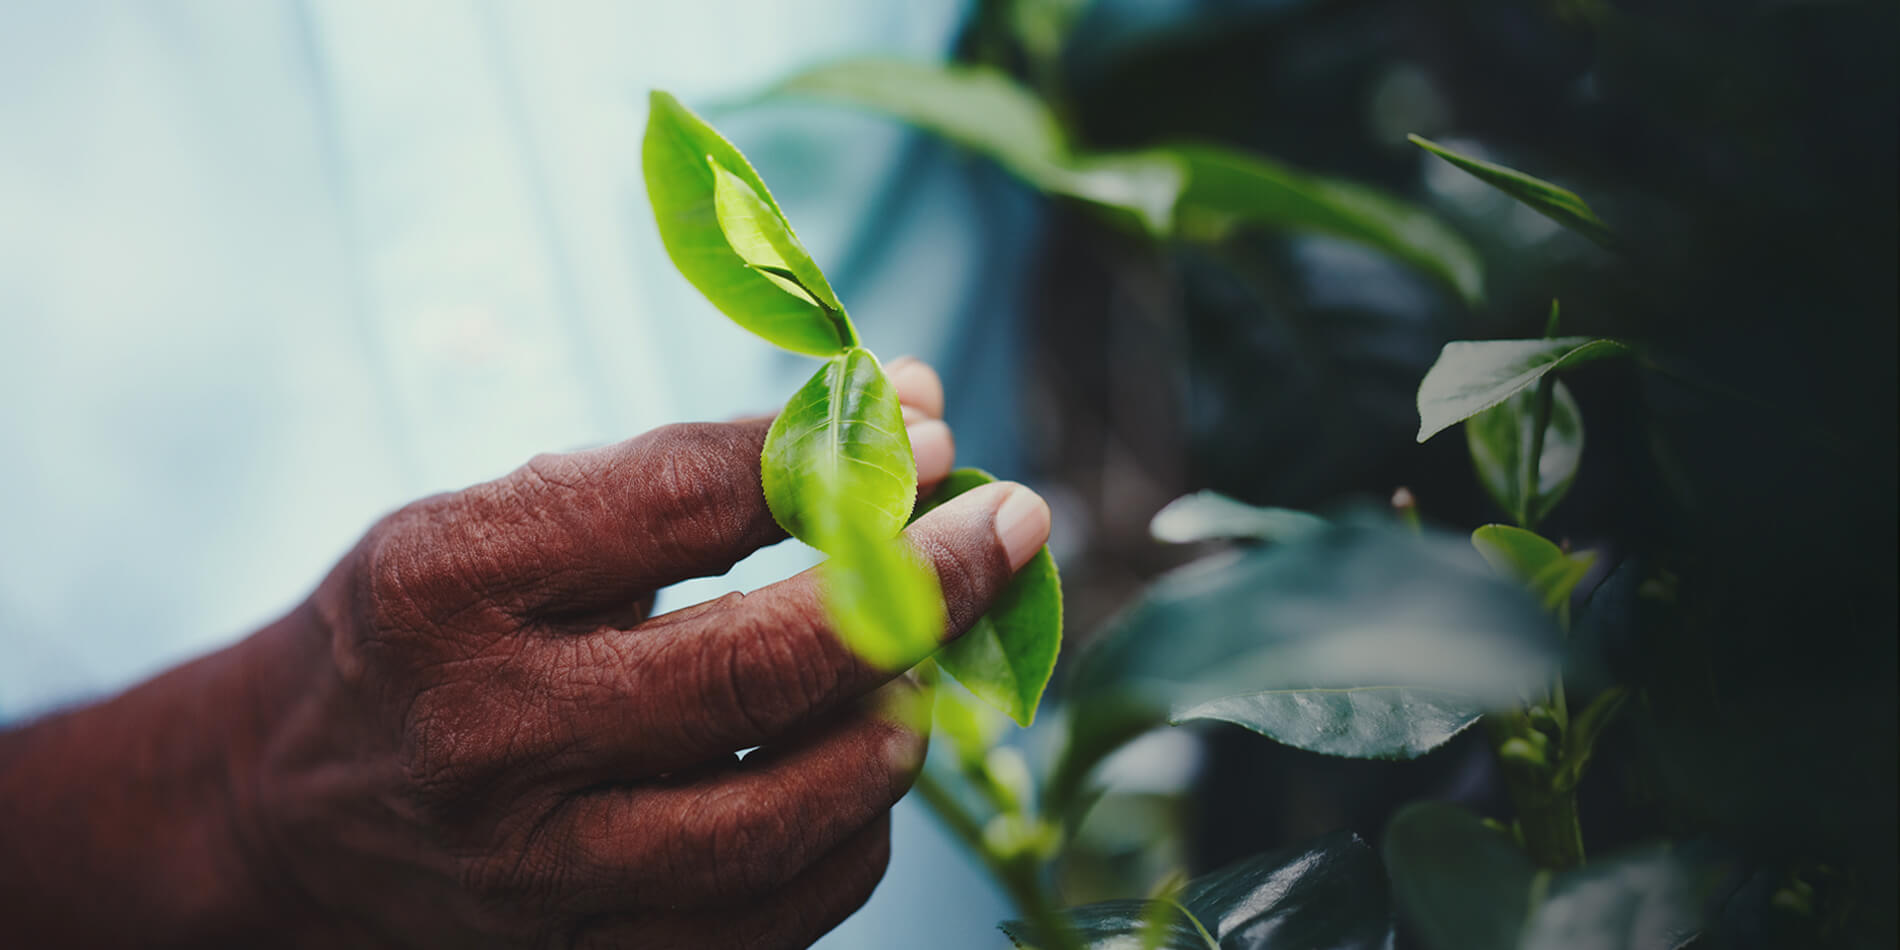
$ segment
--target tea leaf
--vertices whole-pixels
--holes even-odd
[[[650,96],[649,116],[642,148],[643,170],[661,241],[678,270],[716,307],[741,326],[778,346],[809,355],[830,356],[856,343],[847,322],[816,301],[835,301],[821,276],[805,285],[809,294],[793,293],[766,273],[748,265],[721,226],[717,208],[715,167],[725,169],[744,184],[790,237],[791,233],[769,192],[747,160],[713,128],[665,92],[655,91]],[[793,271],[802,283],[808,278]]]
[[[1533,389],[1524,389],[1495,406],[1468,418],[1465,430],[1469,451],[1481,483],[1507,516],[1521,511],[1524,456],[1531,451],[1535,421]],[[1556,381],[1538,471],[1538,489],[1529,509],[1529,526],[1534,526],[1566,496],[1578,469],[1585,441],[1580,409],[1567,387]]]
[[[1291,509],[1253,506],[1215,492],[1203,491],[1179,497],[1169,503],[1150,520],[1150,533],[1156,540],[1171,543],[1185,543],[1222,539],[1238,539],[1283,542],[1297,540],[1326,527],[1328,522],[1318,516]]]
[[[902,670],[927,657],[941,643],[946,623],[942,593],[932,567],[903,538],[877,533],[866,520],[839,514],[849,508],[845,495],[838,495],[816,511],[813,521],[819,546],[831,555],[819,570],[827,613],[838,638],[870,664],[889,670]]]
[[[1235,721],[1287,744],[1331,754],[1384,758],[1415,756],[1448,739],[1484,709],[1509,706],[1550,675],[1558,635],[1550,619],[1512,585],[1495,577],[1463,539],[1344,521],[1301,540],[1204,560],[1163,577],[1114,620],[1082,655],[1070,683],[1077,723],[1104,711],[1177,710],[1176,718],[1218,718]],[[1391,720],[1401,709],[1420,714],[1422,722],[1404,725]]]
[[[779,213],[742,179],[708,157],[715,179],[714,201],[717,221],[729,244],[747,265],[761,272],[787,293],[836,313],[841,337],[850,345],[856,344],[855,332],[843,316],[843,308],[822,274]]]
[[[1578,232],[1603,247],[1614,249],[1620,245],[1615,235],[1578,195],[1564,188],[1504,166],[1463,155],[1414,134],[1407,137],[1411,142],[1444,159],[1562,225]]]
[[[1370,848],[1354,834],[1337,832],[1303,845],[1259,855],[1192,881],[1167,900],[1110,900],[1063,912],[1082,946],[1095,950],[1140,946],[1142,940],[1157,940],[1156,925],[1161,925],[1157,946],[1173,950],[1305,950],[1318,946],[1343,950],[1383,950],[1392,940],[1384,877]],[[1009,921],[1000,926],[1018,948],[1051,947],[1028,921]]]
[[[1533,883],[1540,876],[1527,857],[1502,832],[1489,828],[1467,811],[1446,803],[1430,802],[1411,805],[1395,815],[1387,827],[1383,849],[1394,900],[1428,950],[1516,950],[1531,906]]]
[[[1476,251],[1456,231],[1426,209],[1362,184],[1308,173],[1255,154],[1212,146],[1177,146],[1164,150],[1183,161],[1189,178],[1175,212],[1182,234],[1206,240],[1218,239],[1234,228],[1247,226],[1328,235],[1361,244],[1401,262],[1449,287],[1470,305],[1483,299],[1483,264]]]
[[[1420,424],[1417,441],[1422,443],[1444,429],[1499,404],[1538,381],[1549,372],[1601,359],[1631,354],[1631,346],[1618,340],[1580,337],[1531,340],[1461,341],[1448,342],[1420,385],[1417,398]]]
[[[1480,527],[1472,534],[1472,543],[1482,557],[1499,573],[1525,585],[1546,609],[1556,609],[1567,604],[1571,594],[1595,561],[1595,553],[1586,551],[1575,555],[1565,554],[1559,547],[1536,533],[1509,525],[1493,524]]]
[[[869,351],[855,346],[829,359],[791,398],[768,432],[761,457],[763,489],[771,512],[786,532],[831,554],[820,518],[834,518],[851,526],[851,532],[834,530],[831,534],[889,539],[904,528],[915,501],[918,478],[897,392]]]
[[[1004,712],[1025,728],[1033,722],[1039,702],[1053,672],[1060,647],[1062,631],[1062,597],[1058,572],[1046,545],[1023,568],[970,630],[941,650],[935,661],[980,699]],[[973,488],[995,481],[994,477],[979,469],[956,469],[919,508],[918,516]]]
[[[1533,911],[1519,946],[1520,950],[1564,950],[1581,946],[1610,950],[1674,950],[1695,940],[1702,926],[1701,908],[1723,875],[1717,868],[1699,867],[1685,855],[1660,848],[1593,862],[1583,868],[1558,875],[1551,883],[1549,895]]]
[[[1236,724],[1286,745],[1322,754],[1365,759],[1412,759],[1431,751],[1477,721],[1486,709],[1468,696],[1446,691],[1402,686],[1270,690],[1222,697],[1173,713],[1172,721],[1214,720]]]
[[[1128,151],[1090,152],[1075,149],[1057,120],[1037,96],[1003,72],[991,68],[865,59],[828,64],[794,75],[767,93],[832,100],[883,113],[990,157],[1038,190],[1086,201],[1117,216],[1128,216],[1152,236],[1218,240],[1240,225],[1326,234],[1369,246],[1439,280],[1473,303],[1482,297],[1482,265],[1473,248],[1429,211],[1366,186],[1299,171],[1254,154],[1212,146],[1182,144]]]

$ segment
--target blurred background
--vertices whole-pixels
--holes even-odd
[[[1054,503],[1070,652],[1163,571],[1209,551],[1157,544],[1148,521],[1171,498],[1208,488],[1254,503],[1325,510],[1409,488],[1428,521],[1466,529],[1497,518],[1457,437],[1415,444],[1417,385],[1447,340],[1541,336],[1551,299],[1561,299],[1565,332],[1643,339],[1673,375],[1609,365],[1568,379],[1591,429],[1581,473],[1544,532],[1674,579],[1669,610],[1633,606],[1592,643],[1592,661],[1620,681],[1681,683],[1608,738],[1620,762],[1584,791],[1592,847],[1713,829],[1764,855],[1868,867],[1856,890],[1891,909],[1895,787],[1896,15],[1892,3],[1747,0],[1059,0],[632,3],[24,2],[0,9],[0,677],[0,722],[102,695],[244,634],[295,603],[376,516],[413,498],[499,475],[534,453],[613,441],[668,421],[727,417],[777,406],[811,368],[732,327],[675,273],[653,231],[637,154],[648,88],[666,88],[708,116],[751,158],[880,355],[919,354],[942,370],[962,461],[1030,482]],[[1109,156],[1182,141],[1220,146],[1410,203],[1442,227],[1419,255],[1264,214],[1201,228],[1147,228],[947,137],[824,97],[769,92],[800,70],[862,55],[1002,69],[1044,105],[1074,149]],[[1174,865],[1196,870],[1338,828],[1374,837],[1394,807],[1418,796],[1497,804],[1489,752],[1470,735],[1416,764],[1349,761],[1283,749],[1234,728],[1165,732],[1110,763],[1111,809],[1065,884],[1077,900],[1139,893]],[[900,810],[894,869],[872,903],[823,947],[994,946],[1005,903],[919,809]],[[1550,179],[1585,196],[1625,244],[1609,252],[1407,143],[1407,132]],[[790,544],[674,594],[662,609],[782,577],[810,559]]]

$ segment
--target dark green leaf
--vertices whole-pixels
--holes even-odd
[[[1484,525],[1472,533],[1472,543],[1482,557],[1498,572],[1525,585],[1546,609],[1556,609],[1568,603],[1571,594],[1594,563],[1595,553],[1586,551],[1573,555],[1564,553],[1557,545],[1533,532],[1508,525]]]
[[[1184,543],[1221,539],[1241,539],[1286,542],[1300,539],[1326,527],[1324,519],[1306,512],[1282,508],[1253,506],[1212,491],[1202,491],[1175,499],[1154,516],[1150,523],[1150,532],[1157,540],[1172,543]]]
[[[979,697],[1027,727],[1033,722],[1039,701],[1053,671],[1060,648],[1062,629],[1062,598],[1058,571],[1046,546],[1025,565],[982,618],[960,638],[947,646],[936,656],[939,666]],[[920,508],[919,516],[972,488],[995,481],[994,477],[978,469],[959,469],[953,472]]]
[[[1132,219],[1150,234],[1218,239],[1238,225],[1327,234],[1370,246],[1444,282],[1471,303],[1482,296],[1482,270],[1476,254],[1459,235],[1423,209],[1365,186],[1305,173],[1247,153],[1211,146],[1185,145],[1116,152],[1087,153],[1076,150],[1044,102],[1005,73],[988,67],[946,66],[883,60],[852,60],[818,67],[787,79],[772,92],[837,101],[887,114],[990,157],[1039,190],[1083,200]]]
[[[1421,424],[1417,438],[1421,443],[1448,427],[1495,406],[1532,385],[1549,372],[1600,359],[1626,355],[1631,351],[1629,345],[1616,340],[1582,337],[1533,340],[1462,341],[1448,342],[1420,385],[1417,400]]]
[[[1614,249],[1619,245],[1616,236],[1579,196],[1566,189],[1507,167],[1456,153],[1417,135],[1409,135],[1409,140],[1516,199],[1549,218],[1583,235],[1603,247]]]
[[[1433,738],[1447,738],[1478,710],[1516,703],[1522,691],[1547,681],[1557,636],[1549,617],[1512,585],[1497,579],[1463,541],[1390,527],[1345,523],[1296,542],[1201,561],[1161,579],[1109,625],[1079,662],[1071,688],[1079,723],[1099,709],[1183,709],[1230,699],[1209,708],[1279,740],[1332,754],[1390,757],[1419,754]],[[1314,701],[1316,691],[1384,687],[1364,694],[1366,721],[1325,723],[1319,712],[1360,713],[1354,705]],[[1435,696],[1433,720],[1405,729],[1386,716],[1429,694]],[[1287,700],[1234,699],[1287,690]],[[1461,706],[1444,694],[1468,697]],[[1370,728],[1384,717],[1390,728]]]
[[[1464,430],[1474,466],[1486,490],[1508,516],[1521,511],[1524,456],[1532,450],[1535,390],[1526,389],[1468,419]],[[1538,492],[1529,509],[1532,527],[1566,496],[1580,464],[1584,443],[1584,431],[1579,407],[1567,387],[1555,381],[1538,471]]]
[[[1370,247],[1429,275],[1457,292],[1468,303],[1478,303],[1483,297],[1483,265],[1474,248],[1430,211],[1368,186],[1307,173],[1254,154],[1210,146],[1179,146],[1166,149],[1185,165],[1189,180],[1174,214],[1182,234],[1207,239],[1219,238],[1233,227],[1248,225],[1278,230],[1326,234]]]
[[[823,275],[780,214],[744,181],[709,157],[715,180],[714,201],[717,221],[729,244],[747,265],[760,272],[788,293],[838,314],[840,332],[849,336],[848,344],[856,344],[855,333],[843,316],[843,308]]]
[[[791,535],[830,553],[816,519],[833,516],[826,503],[835,498],[836,516],[864,535],[888,540],[904,528],[914,504],[917,482],[915,463],[902,415],[898,394],[869,351],[854,347],[827,360],[814,376],[793,395],[768,432],[761,459],[764,493],[774,517]]]
[[[649,116],[642,151],[644,176],[662,242],[678,270],[714,305],[741,326],[783,348],[810,355],[831,356],[856,342],[841,314],[813,301],[833,298],[821,275],[806,295],[793,293],[739,256],[721,226],[716,205],[715,165],[732,173],[770,211],[769,217],[783,225],[783,218],[770,193],[743,155],[706,123],[665,92],[655,91],[650,96]]]
[[[1412,759],[1433,750],[1478,720],[1485,707],[1468,696],[1445,691],[1399,686],[1364,686],[1340,689],[1282,689],[1222,697],[1174,712],[1171,718],[1177,723],[1195,720],[1214,720],[1234,723],[1285,744],[1317,753],[1355,758]]]
[[[1075,931],[1090,950],[1139,946],[1150,920],[1168,919],[1159,947],[1176,950],[1375,950],[1389,946],[1392,939],[1384,882],[1372,850],[1354,835],[1338,832],[1301,846],[1260,855],[1188,883],[1173,898],[1180,906],[1171,913],[1158,913],[1152,900],[1122,900],[1088,905],[1065,912]],[[1029,923],[1011,920],[1001,927],[1019,949],[1048,946]]]
[[[1387,826],[1383,850],[1394,901],[1428,950],[1516,950],[1533,900],[1533,886],[1540,875],[1525,855],[1501,832],[1487,827],[1467,811],[1445,803],[1429,802],[1412,805],[1397,813]]]

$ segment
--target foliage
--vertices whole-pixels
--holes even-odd
[[[1058,338],[1064,353],[1098,334],[1096,306],[1148,281],[1179,304],[1182,362],[1170,370],[1152,346],[1121,362],[1191,390],[1180,419],[1219,453],[1151,523],[1152,536],[1200,557],[1137,593],[1062,664],[1032,743],[1006,741],[1006,722],[946,685],[936,691],[940,738],[918,791],[1017,905],[1005,932],[1021,947],[1387,946],[1391,926],[1425,948],[1893,946],[1894,376],[1893,77],[1872,74],[1900,18],[1872,4],[1475,3],[1429,12],[1401,2],[1192,5],[1131,15],[1128,4],[1022,0],[981,4],[956,65],[840,62],[788,77],[763,99],[815,98],[892,116],[995,162],[1034,190],[1089,210],[1061,239],[1111,233],[1112,264],[1057,286],[1090,321]],[[1071,908],[1075,864],[1107,864],[1090,816],[1120,820],[1179,791],[1124,792],[1112,777],[1119,754],[1172,724],[1196,729],[1219,749],[1285,747],[1282,765],[1455,771],[1423,804],[1337,782],[1305,796],[1380,800],[1384,810],[1307,809],[1372,835],[1377,851],[1339,834],[1294,847],[1268,833],[1276,777],[1255,771],[1239,789],[1201,788],[1194,828],[1153,817],[1121,838],[1188,837],[1188,867],[1228,866],[1212,875],[1106,873],[1112,899]],[[1374,327],[1369,306],[1322,304],[1288,234],[1343,241],[1433,282],[1429,303]],[[737,287],[770,286],[818,319],[788,338],[823,357],[847,345],[841,305],[804,273],[789,227],[727,244]],[[987,636],[936,663],[1025,724],[1049,672]],[[1409,89],[1421,72],[1454,101],[1410,138],[1373,139],[1341,109],[1336,89]],[[747,165],[712,148],[677,163],[709,183],[730,167],[738,221],[772,205]],[[1322,517],[1294,507],[1355,490],[1388,492],[1406,483],[1391,513],[1344,505]],[[1406,401],[1395,413],[1340,341],[1406,359],[1368,362]],[[1394,436],[1370,456],[1404,462],[1347,470],[1329,447]],[[1235,864],[1203,860],[1209,842],[1257,852]],[[1464,423],[1464,451],[1434,436]]]

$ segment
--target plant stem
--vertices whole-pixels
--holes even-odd
[[[987,846],[979,823],[934,776],[926,771],[919,773],[913,788],[944,825],[978,857],[1009,896],[1019,912],[1046,944],[1041,950],[1084,950],[1043,883],[1037,861],[1026,855],[999,855]]]
[[[1530,531],[1534,527],[1532,513],[1536,510],[1541,484],[1541,460],[1546,438],[1546,432],[1552,412],[1555,381],[1554,374],[1548,372],[1539,380],[1534,396],[1532,426],[1529,451],[1520,461],[1520,481],[1521,487],[1517,517],[1518,526]]]

